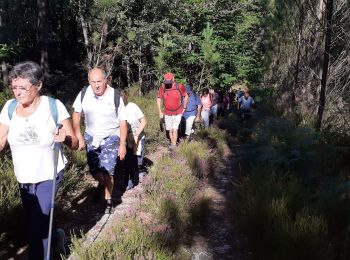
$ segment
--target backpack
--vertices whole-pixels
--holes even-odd
[[[56,99],[51,97],[48,97],[50,112],[52,117],[54,121],[56,126],[58,125],[58,113],[57,108]],[[11,121],[13,114],[13,113],[15,110],[18,104],[18,103],[17,99],[13,99],[10,103],[8,107],[8,116]]]
[[[120,89],[114,89],[114,101],[116,114],[118,115],[118,109],[120,101]],[[83,102],[83,100],[87,90],[88,86],[86,86],[82,88],[81,93],[81,105]]]
[[[182,108],[182,94],[180,90],[179,89],[179,84],[177,83],[175,84],[176,88],[175,89],[171,88],[167,90],[165,87],[164,83],[162,86],[163,90],[163,103],[166,110],[173,112],[177,111],[181,106]],[[174,109],[175,108],[170,108],[168,104],[167,106],[167,102],[169,102],[169,98],[171,98],[176,97],[176,93],[180,94],[179,95],[179,105],[178,107]],[[167,95],[164,94],[168,93],[167,94]],[[168,98],[165,98],[166,97]]]

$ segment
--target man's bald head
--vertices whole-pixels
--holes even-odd
[[[96,96],[101,96],[104,94],[107,87],[107,82],[106,75],[105,71],[99,68],[94,68],[89,71],[88,76],[89,83],[93,90]]]

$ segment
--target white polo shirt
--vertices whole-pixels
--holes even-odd
[[[85,131],[90,135],[96,140],[101,140],[107,137],[112,135],[116,135],[120,136],[120,121],[126,120],[125,109],[124,103],[121,97],[118,109],[118,117],[115,110],[114,97],[114,88],[107,86],[105,93],[101,96],[95,95],[91,86],[88,86],[82,104],[81,101],[81,91],[77,96],[73,104],[74,111],[78,113],[84,113],[85,119]]]

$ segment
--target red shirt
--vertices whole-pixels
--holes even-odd
[[[164,110],[164,114],[168,116],[177,115],[182,114],[183,110],[182,97],[186,97],[186,91],[184,86],[180,83],[173,83],[172,87],[164,92],[164,84],[161,86],[158,92],[157,97],[163,99]],[[176,88],[176,84],[178,84],[178,89]]]

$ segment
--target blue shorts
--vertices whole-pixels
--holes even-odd
[[[87,151],[87,160],[90,171],[92,175],[99,173],[108,174],[113,177],[114,173],[114,170],[117,163],[118,155],[118,151],[120,143],[120,138],[115,135],[107,137],[103,140],[98,148],[91,146],[92,138],[89,134],[85,133],[84,138],[87,145],[86,147]]]

